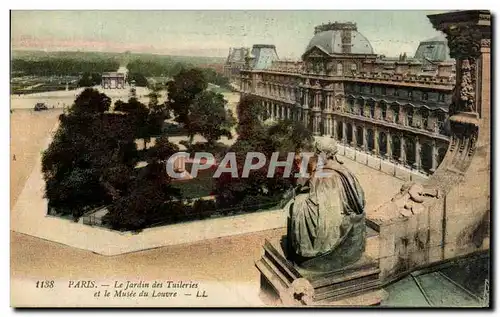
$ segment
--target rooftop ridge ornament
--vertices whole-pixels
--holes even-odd
[[[314,34],[315,34],[326,31],[333,30],[344,30],[357,31],[357,27],[356,23],[350,22],[329,22],[315,27],[315,29]]]

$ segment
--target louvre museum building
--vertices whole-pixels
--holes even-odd
[[[355,23],[339,23],[335,22],[317,26],[312,37],[303,54],[301,61],[280,60],[274,45],[255,44],[251,50],[246,50],[245,65],[239,68],[241,93],[257,96],[268,111],[268,118],[272,120],[288,119],[302,121],[315,135],[334,138],[338,143],[341,154],[367,165],[405,180],[424,178],[434,172],[445,154],[449,141],[448,110],[455,82],[455,61],[450,58],[445,36],[429,39],[421,42],[412,58],[403,54],[396,58],[389,58],[375,54],[369,40],[359,32]]]

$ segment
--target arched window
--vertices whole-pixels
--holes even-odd
[[[441,134],[445,134],[446,132],[445,125],[446,117],[446,113],[440,110],[437,111],[437,116],[438,132]]]
[[[426,109],[421,109],[420,111],[422,120],[422,124],[421,128],[426,129],[427,129],[428,125],[428,123],[429,111]]]
[[[358,102],[358,113],[360,116],[364,116],[364,101],[363,99],[359,99]]]
[[[371,119],[375,118],[375,106],[374,101],[370,100],[372,101],[369,101],[370,114],[370,118],[373,118]]]
[[[337,67],[336,72],[337,72],[337,76],[342,76],[343,72],[343,67],[342,63],[338,62],[340,63],[337,63]]]
[[[406,162],[409,166],[413,166],[416,162],[416,158],[415,145],[416,141],[414,137],[412,136],[405,136],[405,144],[406,158]]]
[[[387,110],[387,106],[385,102],[380,102],[381,115],[381,119],[384,120],[386,120]]]
[[[340,141],[343,139],[343,124],[344,124],[341,120],[339,123],[338,121],[337,128],[337,140]]]
[[[348,107],[347,112],[352,113],[354,113],[354,100],[353,98],[349,98],[347,101],[347,103]]]
[[[367,132],[367,142],[366,147],[369,152],[373,151],[375,146],[375,141],[374,132],[372,129],[368,129]]]
[[[354,63],[352,63],[351,66],[351,71],[355,72],[357,69],[357,65]]]
[[[385,155],[387,152],[387,136],[385,132],[381,132],[380,131],[378,140],[379,144],[379,154],[381,155]]]
[[[391,148],[392,154],[392,159],[395,160],[399,160],[399,159],[401,155],[401,141],[399,136],[395,135],[393,135],[392,138]]]
[[[399,124],[399,105],[394,104],[394,106],[393,104],[391,108],[393,115],[393,122],[397,124]]]
[[[358,147],[362,147],[364,145],[363,138],[363,131],[364,127],[360,126],[358,126],[356,130],[356,146]]]
[[[439,147],[438,150],[438,157],[437,159],[438,167],[439,165],[443,160],[446,154],[447,150],[447,149],[443,147]]]
[[[407,115],[406,113],[407,121],[407,125],[409,126],[413,126],[413,113],[414,111],[412,107],[408,107],[407,110]]]
[[[432,145],[427,142],[423,142],[421,146],[421,166],[423,170],[427,173],[430,173],[432,168]]]
[[[352,129],[352,125],[351,123],[347,123],[346,128],[346,140],[348,144],[352,144],[351,143],[353,139]]]

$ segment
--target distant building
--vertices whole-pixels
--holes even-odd
[[[255,45],[246,59],[245,68],[241,70],[241,93],[257,96],[266,108],[270,118],[277,120],[289,119],[303,122],[315,135],[332,137],[346,148],[346,156],[354,150],[360,151],[374,160],[386,162],[425,174],[433,173],[443,158],[449,142],[447,131],[448,111],[455,82],[454,61],[450,59],[445,38],[435,38],[421,42],[413,58],[407,58],[405,54],[393,59],[377,56],[368,39],[359,32],[355,23],[334,23],[318,25],[300,61],[279,61],[273,45]]]
[[[237,48],[230,48],[229,53],[223,68],[223,73],[225,77],[229,78],[230,81],[239,81],[239,75],[240,71],[245,65],[245,58],[249,53],[250,49],[247,47],[241,47]]]
[[[122,72],[109,72],[107,73],[103,73],[102,76],[101,86],[105,89],[125,89],[126,74]]]

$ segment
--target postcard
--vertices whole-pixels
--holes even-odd
[[[491,13],[484,10],[436,11],[22,11],[11,11],[10,152],[11,307],[273,307],[490,308],[491,116]]]

